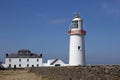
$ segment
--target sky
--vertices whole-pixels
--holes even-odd
[[[85,40],[86,60],[87,64],[120,64],[120,35],[119,37],[120,31],[120,0],[0,0],[0,61],[4,61],[5,55],[7,53],[16,53],[20,49],[28,49],[32,51],[34,53],[43,54],[43,58],[44,62],[48,59],[59,58],[65,62],[66,63],[68,63],[69,57],[69,38],[68,31],[71,26],[71,22],[74,17],[75,14],[79,12],[81,17],[83,18],[83,26],[86,31],[87,31],[87,35],[85,36]]]

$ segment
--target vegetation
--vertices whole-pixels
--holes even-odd
[[[0,70],[0,80],[120,80],[120,65],[89,65],[87,66],[83,66],[67,67],[58,67],[60,66],[54,67],[36,67],[35,69],[35,67],[25,70],[27,69],[23,69],[19,70],[21,69],[5,70]]]
[[[49,80],[120,80],[120,65],[90,65],[86,66],[76,66],[72,67],[74,66],[68,67],[41,67],[35,68],[35,67],[30,69],[30,72],[36,73],[38,75],[42,76],[44,78],[49,78]]]
[[[38,76],[33,73],[28,72],[28,70],[0,70],[0,80],[42,80],[41,77],[42,76]]]

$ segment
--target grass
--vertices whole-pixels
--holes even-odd
[[[0,70],[0,80],[43,80],[41,76],[37,76],[35,73],[31,73],[26,70]],[[45,79],[44,78],[44,80],[45,80]]]

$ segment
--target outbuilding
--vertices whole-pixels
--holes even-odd
[[[48,63],[44,63],[44,66],[65,66],[65,63],[60,59],[51,59],[46,62]]]

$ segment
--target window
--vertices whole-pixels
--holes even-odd
[[[80,50],[80,46],[78,46],[78,50]]]
[[[34,65],[31,66],[34,67]]]
[[[9,59],[9,62],[11,62],[11,59]]]
[[[21,67],[21,64],[19,64],[19,67]]]
[[[29,64],[27,64],[27,67],[29,67]]]
[[[39,60],[40,59],[37,59],[37,63]]]
[[[39,67],[39,64],[37,64],[37,67]]]
[[[78,28],[78,21],[72,21],[72,24],[73,28]]]
[[[27,59],[27,62],[29,62],[29,59]]]
[[[60,66],[60,64],[55,64],[55,66]]]
[[[21,62],[21,59],[19,59],[19,62]]]
[[[9,64],[9,68],[11,68],[11,64]]]

